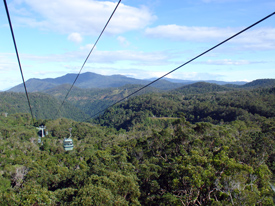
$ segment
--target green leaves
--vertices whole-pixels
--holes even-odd
[[[0,201],[8,205],[171,205],[274,205],[273,198],[274,193],[269,185],[275,169],[274,118],[267,118],[273,111],[266,113],[266,109],[270,103],[269,98],[273,101],[273,92],[252,91],[239,93],[235,92],[223,94],[199,95],[187,96],[168,94],[139,96],[110,109],[99,121],[105,126],[87,123],[81,123],[63,118],[45,121],[38,120],[46,124],[49,135],[42,138],[43,145],[37,145],[37,130],[30,125],[31,120],[29,115],[21,114],[12,115],[6,118],[0,116]],[[72,128],[72,136],[75,147],[73,151],[67,152],[63,151],[62,142],[63,138],[70,136],[68,128]]]

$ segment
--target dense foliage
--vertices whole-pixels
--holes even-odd
[[[60,117],[64,117],[76,120],[77,121],[83,121],[92,116],[100,111],[102,111],[112,104],[127,96],[131,93],[142,87],[141,85],[128,85],[118,88],[96,89],[82,89],[75,87],[72,89],[64,104],[60,107],[71,86],[72,85],[61,85],[44,91],[41,93],[29,93],[30,102],[35,118],[40,119],[55,119]],[[28,113],[29,109],[25,93],[9,92],[0,92],[0,112],[5,112],[10,114],[21,113]],[[160,90],[150,87],[141,91],[139,95],[150,93],[158,93]]]
[[[73,81],[73,75],[66,75],[66,76],[54,79],[47,79],[43,80],[35,79],[31,81],[35,83],[28,91],[39,91],[42,93],[29,93],[31,106],[33,108],[35,117],[39,119],[55,119],[59,117],[64,117],[76,120],[77,121],[85,121],[87,118],[92,117],[100,111],[103,111],[111,105],[133,93],[143,87],[143,85],[133,84],[129,84],[129,79],[121,85],[125,85],[117,88],[115,83],[111,88],[81,88],[74,86],[71,90],[71,85],[66,83]],[[222,86],[217,84],[202,82],[198,82],[180,87],[181,84],[172,83],[165,80],[160,80],[136,93],[130,97],[141,95],[154,93],[157,97],[159,93],[165,93],[173,96],[171,100],[178,99],[176,96],[201,95],[202,96],[207,93],[222,93],[232,91],[237,91],[243,89],[248,89],[261,87],[272,88],[275,84],[275,80],[271,79],[260,79],[244,85],[226,85]],[[25,113],[29,111],[28,105],[23,93],[7,92],[2,92],[0,95],[0,112],[6,112],[10,114],[21,113]],[[118,75],[110,78],[120,83],[124,77]],[[81,80],[91,82],[94,78],[90,79],[84,75]],[[65,98],[67,96],[66,100],[61,108],[60,106]],[[187,119],[193,122],[195,122],[197,117],[193,120]],[[205,121],[205,119],[199,118],[199,121]],[[67,97],[68,91],[70,91],[69,95]],[[47,81],[49,85],[46,84]]]
[[[66,101],[73,105],[86,114],[91,116],[105,109],[109,106],[127,96],[142,87],[142,85],[127,85],[117,88],[107,88],[101,89],[97,88],[89,89],[82,89],[75,87],[71,90],[70,94]],[[63,101],[67,92],[71,86],[69,85],[63,85],[47,90],[43,91]],[[148,87],[140,92],[139,95],[150,93],[158,93],[160,90],[150,87]],[[73,116],[71,118],[77,120]]]
[[[246,90],[210,93],[186,95],[183,95],[178,92],[158,94],[149,94],[133,98],[121,104],[111,108],[101,116],[97,118],[96,122],[107,126],[129,130],[138,124],[142,124],[141,128],[152,123],[154,124],[159,117],[164,118],[172,117],[176,118],[184,115],[187,120],[193,123],[200,122],[210,122],[215,124],[219,123],[235,121],[235,120],[252,121],[261,116],[269,118],[275,116],[275,88],[271,88],[269,89],[264,89]]]
[[[90,117],[81,110],[77,108],[71,104],[66,101],[61,108],[60,106],[62,102],[56,98],[52,96],[46,94],[38,93],[30,93],[29,96],[31,106],[34,116],[39,119],[51,119],[61,117],[71,118],[77,120],[83,120],[83,117]],[[29,113],[30,110],[25,93],[5,92],[0,92],[0,112],[4,112],[9,114],[22,113]]]
[[[38,120],[33,126],[30,115],[17,113],[6,117],[0,115],[0,205],[274,205],[273,179],[275,171],[275,120],[274,116],[275,110],[275,88],[246,91],[232,91],[186,95],[178,91],[171,93],[147,94],[135,97],[107,111],[99,118],[90,123],[78,122],[66,118]],[[70,136],[69,128],[72,128],[72,135],[74,143],[74,150],[65,152],[62,145],[63,139]],[[43,122],[49,134],[42,139],[42,144],[38,143],[37,127]]]

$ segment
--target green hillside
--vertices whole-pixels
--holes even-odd
[[[229,86],[223,86],[211,83],[199,82],[181,87],[164,93],[163,89],[167,88],[166,81],[156,82],[161,85],[164,84],[162,90],[152,87],[148,87],[133,96],[148,94],[152,94],[153,100],[149,97],[147,101],[151,101],[146,105],[153,105],[148,109],[155,112],[151,113],[146,112],[147,108],[143,109],[144,106],[140,106],[141,110],[140,115],[147,113],[145,117],[157,116],[163,109],[161,108],[153,109],[154,105],[159,105],[161,101],[157,100],[159,95],[170,96],[168,99],[165,97],[175,108],[171,110],[168,116],[179,115],[177,114],[189,112],[188,121],[194,122],[207,120],[213,123],[222,119],[227,122],[228,117],[222,117],[222,111],[226,105],[221,105],[220,100],[213,102],[219,104],[218,107],[219,107],[218,111],[207,112],[199,111],[201,106],[199,103],[193,103],[190,95],[200,95],[208,94],[204,98],[213,93],[215,98],[223,99],[226,94],[231,91],[244,90],[262,87],[270,88],[273,84],[275,80],[256,80],[245,85],[233,88]],[[61,112],[59,117],[65,117],[82,121],[94,115],[139,89],[144,86],[129,84],[121,87],[111,88],[99,88],[85,89],[74,86],[69,95],[66,101],[66,108],[61,107]],[[61,103],[64,99],[71,86],[68,84],[63,84],[46,89],[45,85],[39,85],[43,90],[44,95],[36,93],[30,93],[30,96],[35,100],[31,103],[35,112],[35,116],[38,118],[57,118],[56,113]],[[0,101],[2,101],[2,107],[0,104],[0,111],[9,113],[24,112],[28,112],[29,110],[23,94],[17,93],[9,93],[12,95],[6,95],[2,92],[1,94],[3,98]],[[233,99],[230,104],[235,105],[234,101],[244,101],[232,97]],[[139,115],[133,113],[133,119],[138,118]],[[69,76],[64,79],[61,81],[69,81],[70,77]],[[243,113],[242,108],[238,108],[238,113]],[[183,104],[181,96],[186,96]],[[55,80],[46,80],[53,84]],[[109,123],[103,119],[108,126]],[[130,117],[127,121],[132,121]],[[124,123],[122,124],[126,125],[129,123]],[[125,121],[121,119],[120,122]],[[189,103],[188,109],[186,108]],[[169,113],[167,111],[163,113]],[[254,102],[253,98],[251,101]],[[206,99],[205,101],[210,101]]]
[[[192,123],[201,122],[210,122],[216,124],[223,122],[229,122],[241,119],[242,120],[250,120],[259,116],[262,116],[268,118],[275,116],[275,88],[269,89],[257,89],[249,91],[234,91],[198,94],[194,95],[195,94],[185,95],[187,91],[182,89],[175,92],[177,93],[149,94],[133,98],[121,104],[111,108],[102,115],[97,118],[96,122],[107,126],[114,127],[118,129],[122,128],[128,130],[136,125],[146,125],[152,123],[152,117],[180,117],[184,115],[187,120]],[[183,94],[179,93],[183,90]]]
[[[275,118],[258,117],[245,121],[239,120],[216,125],[204,122],[192,124],[184,118],[157,120],[165,121],[166,125],[156,122],[145,126],[139,131],[134,128],[128,131],[105,127],[93,124],[77,122],[64,118],[44,121],[48,131],[48,135],[42,139],[43,145],[38,143],[37,130],[31,123],[30,115],[17,114],[6,117],[0,116],[0,205],[134,205],[274,205],[274,192],[270,186],[275,169],[274,163],[275,153],[274,130]],[[74,143],[74,150],[65,152],[62,146],[63,138],[69,136],[68,128],[72,128],[72,136]]]
[[[200,94],[214,92],[231,91],[234,89],[228,87],[215,84],[211,83],[201,82],[197,82],[199,83],[196,83],[184,86],[180,88],[174,90],[174,93],[185,94]]]
[[[34,115],[36,119],[51,119],[60,117],[64,117],[73,119],[78,120],[82,120],[86,117],[88,117],[83,111],[79,109],[67,102],[61,108],[59,113],[57,113],[60,107],[61,103],[58,99],[50,95],[39,93],[30,93],[29,96],[32,109]],[[29,105],[28,104],[27,99],[24,93],[6,92],[0,92],[0,112],[5,112],[10,114],[21,113],[30,113]]]
[[[137,90],[141,85],[126,85],[122,87],[105,89],[82,89],[74,87],[57,119],[53,119],[70,85],[62,85],[46,90],[47,94],[43,93],[30,93],[30,101],[37,120],[33,125],[24,93],[0,92],[0,113],[8,112],[9,116],[0,115],[0,205],[38,206],[43,205],[164,205],[274,205],[275,151],[275,87],[271,87],[260,81],[266,88],[251,87],[234,89],[209,83],[196,83],[172,91],[162,92],[154,88],[148,88],[140,94],[110,108],[101,115],[87,122],[78,122],[72,119],[84,120],[90,113],[120,99]],[[74,147],[73,151],[64,151],[63,140],[70,136],[69,127],[71,131]],[[39,144],[37,127],[42,123],[46,126],[47,134]]]
[[[275,80],[273,79],[260,79],[256,80],[241,86],[243,88],[252,88],[267,87],[274,87],[275,85]]]
[[[84,112],[86,114],[90,116],[106,108],[116,102],[124,98],[142,87],[142,85],[124,85],[126,86],[116,88],[98,89],[99,88],[89,89],[83,89],[76,87],[72,89],[67,99],[67,103],[68,102]],[[63,101],[64,98],[71,86],[69,85],[62,85],[55,87],[44,91],[44,92],[53,96]],[[149,87],[134,95],[142,95],[148,93],[158,93],[161,91],[155,88]]]

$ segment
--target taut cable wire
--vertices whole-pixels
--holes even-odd
[[[108,20],[100,34],[95,43],[90,51],[81,68],[73,83],[67,93],[60,107],[59,108],[57,113],[56,116],[59,114],[61,108],[64,104],[68,96],[76,82],[81,72],[90,56],[99,40],[104,32],[109,23],[117,9],[121,1],[122,0],[119,0],[116,6]]]
[[[23,83],[28,103],[32,118],[33,123],[34,125],[34,118],[33,113],[30,102],[29,96],[27,90],[26,84],[24,78],[23,72],[20,60],[19,54],[16,43],[12,25],[9,13],[8,7],[6,1],[7,0],[4,0],[5,10],[6,8],[7,17],[8,19],[11,32],[14,45],[15,49],[18,62],[18,63],[20,70]]]
[[[275,12],[272,13],[258,21],[242,30],[228,38],[212,47],[186,62],[160,77],[144,86],[127,96],[109,106],[104,109],[89,117],[89,119],[94,117],[111,107],[121,102],[135,94],[149,86],[163,78],[168,75],[174,72],[184,66],[188,64],[202,56],[218,47],[232,39],[244,32],[248,30],[265,20],[269,18],[275,14]],[[85,121],[89,120],[87,119],[83,120]]]

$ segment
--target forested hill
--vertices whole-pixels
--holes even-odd
[[[89,99],[89,101],[99,100],[106,99],[112,99],[117,101],[126,96],[143,87],[142,85],[136,85],[131,84],[120,87],[114,88],[108,88],[102,89],[96,88],[88,89],[84,89],[76,87],[73,87],[69,95],[68,100],[73,103],[77,101],[79,99]],[[60,99],[64,99],[64,98],[71,86],[72,85],[64,84],[44,91],[44,92]],[[147,93],[157,93],[161,92],[161,90],[151,87],[147,87],[139,92],[139,96]]]
[[[18,113],[0,117],[0,205],[47,205],[51,206],[62,205],[163,205],[274,205],[275,151],[275,117],[275,87],[270,88],[244,89],[233,90],[210,84],[198,83],[191,86],[168,92],[155,92],[150,88],[141,95],[133,97],[109,109],[101,116],[89,123],[77,122],[63,117],[54,120],[39,119],[34,126],[30,115]],[[113,101],[126,96],[130,90],[128,86],[123,88],[100,90],[83,90],[75,87],[69,99],[70,104],[65,105],[60,115],[74,115],[78,118],[83,118],[84,114],[78,111],[77,107],[71,104],[87,105],[95,99]],[[64,85],[59,88],[47,90],[50,94],[30,93],[30,99],[37,117],[46,118],[57,110],[68,86]],[[17,110],[28,111],[25,94],[2,92],[0,98],[0,106],[7,112]],[[70,136],[70,127],[74,146],[72,151],[64,151],[63,140]],[[37,125],[45,124],[48,134],[39,141]],[[132,85],[133,91],[139,85]]]
[[[136,79],[121,75],[112,75],[108,76],[106,75],[102,75],[90,72],[86,72],[79,75],[79,76],[74,86],[85,89],[94,88],[114,88],[121,87],[126,85],[133,84],[146,85],[156,79]],[[33,78],[26,81],[26,85],[29,92],[42,92],[48,89],[50,89],[63,84],[72,84],[76,78],[78,74],[71,73],[60,77],[54,78],[49,78],[43,79]],[[164,90],[169,90],[181,87],[181,86],[194,83],[199,81],[192,81],[164,78],[151,85],[152,87]],[[205,82],[214,83],[220,85],[228,84],[241,85],[245,84],[245,82],[230,82],[214,81],[208,80]],[[24,92],[23,84],[15,86],[8,91],[12,92]]]
[[[271,87],[275,87],[275,79],[260,79],[253,81],[249,83],[245,84],[239,87],[244,88],[257,88],[261,87],[261,88],[265,87],[263,88]]]
[[[109,88],[101,89],[97,88],[89,89],[83,89],[75,87],[74,86],[70,93],[66,101],[73,105],[86,114],[90,116],[99,112],[103,110],[114,103],[124,98],[142,87],[142,85],[131,85],[133,84],[115,88]],[[49,89],[44,92],[53,96],[63,101],[68,91],[71,86],[69,85],[60,85],[60,86]],[[162,91],[152,87],[148,87],[137,94],[137,95],[141,95],[149,93],[158,93]]]
[[[67,102],[61,108],[59,113],[57,113],[59,109],[62,102],[56,98],[50,95],[39,93],[30,93],[29,96],[30,102],[32,109],[34,115],[36,119],[51,119],[61,117],[69,118],[77,120],[82,120],[88,117],[84,112],[71,104]],[[30,113],[30,110],[25,93],[4,92],[0,92],[0,112],[4,112],[9,114],[22,113]]]
[[[139,89],[144,85],[137,85],[129,84],[121,87],[113,88],[99,88],[85,89],[74,86],[66,100],[66,108],[61,108],[60,116],[70,118],[76,120],[84,120],[103,110],[114,103],[126,97]],[[274,80],[257,80],[247,84],[233,88],[225,85],[223,86],[211,83],[199,82],[181,87],[170,91],[163,91],[166,87],[164,82],[160,81],[158,87],[161,87],[161,84],[164,84],[162,89],[158,89],[153,87],[147,87],[136,94],[134,96],[150,93],[150,94],[155,93],[156,97],[160,93],[172,95],[186,95],[197,94],[208,95],[211,93],[219,93],[223,94],[231,91],[249,89],[261,86],[270,87],[274,84]],[[33,107],[34,113],[36,118],[57,118],[55,111],[56,112],[64,99],[71,86],[68,84],[62,84],[45,90],[42,92],[47,94],[31,93],[31,106]],[[27,102],[21,100],[25,100],[23,93],[12,93],[8,96],[8,91],[4,93],[0,93],[3,97],[1,101],[0,111],[12,114],[20,112],[29,112]],[[194,113],[189,118],[190,121],[204,120],[202,116]],[[154,102],[150,104],[158,105],[158,102]],[[177,104],[179,103],[173,102],[171,99],[171,104]],[[213,114],[209,115],[212,119]],[[205,113],[203,117],[207,117]],[[176,99],[178,97],[172,97]],[[141,111],[143,114],[145,111]],[[215,116],[214,119],[218,119]],[[178,114],[179,111],[175,112]]]
[[[113,75],[109,76],[101,75],[89,72],[85,72],[87,73],[80,74],[74,86],[85,89],[96,88],[115,88],[124,86],[130,84],[134,84],[145,85],[151,82],[148,80],[144,80],[132,78],[121,75]],[[26,83],[29,92],[43,92],[48,89],[50,89],[63,84],[72,84],[76,78],[77,74],[67,74],[60,77],[55,78],[37,79],[38,78],[29,79]],[[161,80],[152,85],[153,87],[165,90],[174,89],[186,84],[184,83],[175,83],[165,80]],[[19,84],[8,91],[15,92],[24,92],[23,84]]]
[[[149,125],[157,119],[162,118],[162,119],[177,118],[183,116],[189,121],[193,123],[200,122],[210,122],[216,124],[222,122],[231,122],[239,119],[247,121],[259,116],[269,118],[275,116],[275,88],[265,89],[243,90],[222,92],[198,94],[194,94],[186,95],[186,91],[184,87],[175,93],[155,94],[149,94],[133,98],[125,102],[110,109],[96,119],[96,122],[107,126],[114,127],[118,129],[122,128],[128,130],[137,127],[143,128],[144,125]],[[191,91],[198,92],[192,88]],[[183,91],[182,95],[179,91]]]
[[[232,91],[236,89],[246,89],[265,88],[270,88],[275,87],[275,79],[259,79],[242,85],[234,84],[227,84],[221,85],[213,83],[203,82],[198,82],[191,84],[189,84],[173,90],[175,92],[177,92],[183,94],[200,94],[213,92]]]
[[[232,88],[215,84],[211,83],[202,82],[198,82],[196,83],[184,86],[180,88],[173,90],[173,93],[186,94],[200,94],[214,92],[231,91],[234,89]]]
[[[0,205],[12,206],[17,205],[47,205],[51,206],[62,205],[161,205],[274,205],[274,192],[271,187],[275,171],[274,117],[268,118],[254,114],[249,119],[213,124],[208,122],[190,123],[183,116],[179,119],[176,114],[174,119],[155,119],[149,124],[138,124],[137,118],[133,128],[128,131],[86,123],[82,123],[63,118],[55,120],[37,121],[36,126],[43,122],[46,126],[49,135],[42,138],[42,144],[38,143],[37,130],[31,123],[31,115],[21,114],[15,114],[5,117],[0,115]],[[163,96],[156,97],[147,96],[148,102],[142,100],[144,109],[155,98],[166,106],[168,115],[173,108],[169,101],[173,98],[177,104],[175,96]],[[265,102],[274,94],[274,90],[255,91],[243,94],[246,100],[256,96]],[[63,139],[70,136],[68,128],[72,128],[72,136],[74,143],[74,150],[65,152],[62,145]],[[139,115],[135,101],[143,97],[136,97],[129,107]],[[233,93],[224,100],[224,104],[231,104],[230,99],[238,94]],[[121,112],[117,110],[118,116],[114,113],[115,121],[119,118],[125,119]],[[202,95],[198,95],[197,101],[204,100]],[[164,106],[157,105],[160,110]],[[142,117],[139,121],[143,123]]]
[[[82,89],[74,86],[57,116],[56,114],[64,99],[71,86],[72,85],[64,84],[56,87],[45,90],[44,93],[29,93],[30,102],[33,109],[35,118],[40,119],[51,119],[60,117],[64,117],[72,119],[79,121],[83,121],[93,115],[103,110],[112,104],[120,100],[142,87],[142,85],[126,85],[122,87],[118,88],[95,89]],[[26,97],[24,93],[8,92],[2,92],[0,95],[0,112],[6,112],[10,114],[21,113],[28,113],[29,111],[28,103]],[[146,88],[137,94],[141,95],[149,93],[157,93],[161,91],[161,90],[151,87]]]

